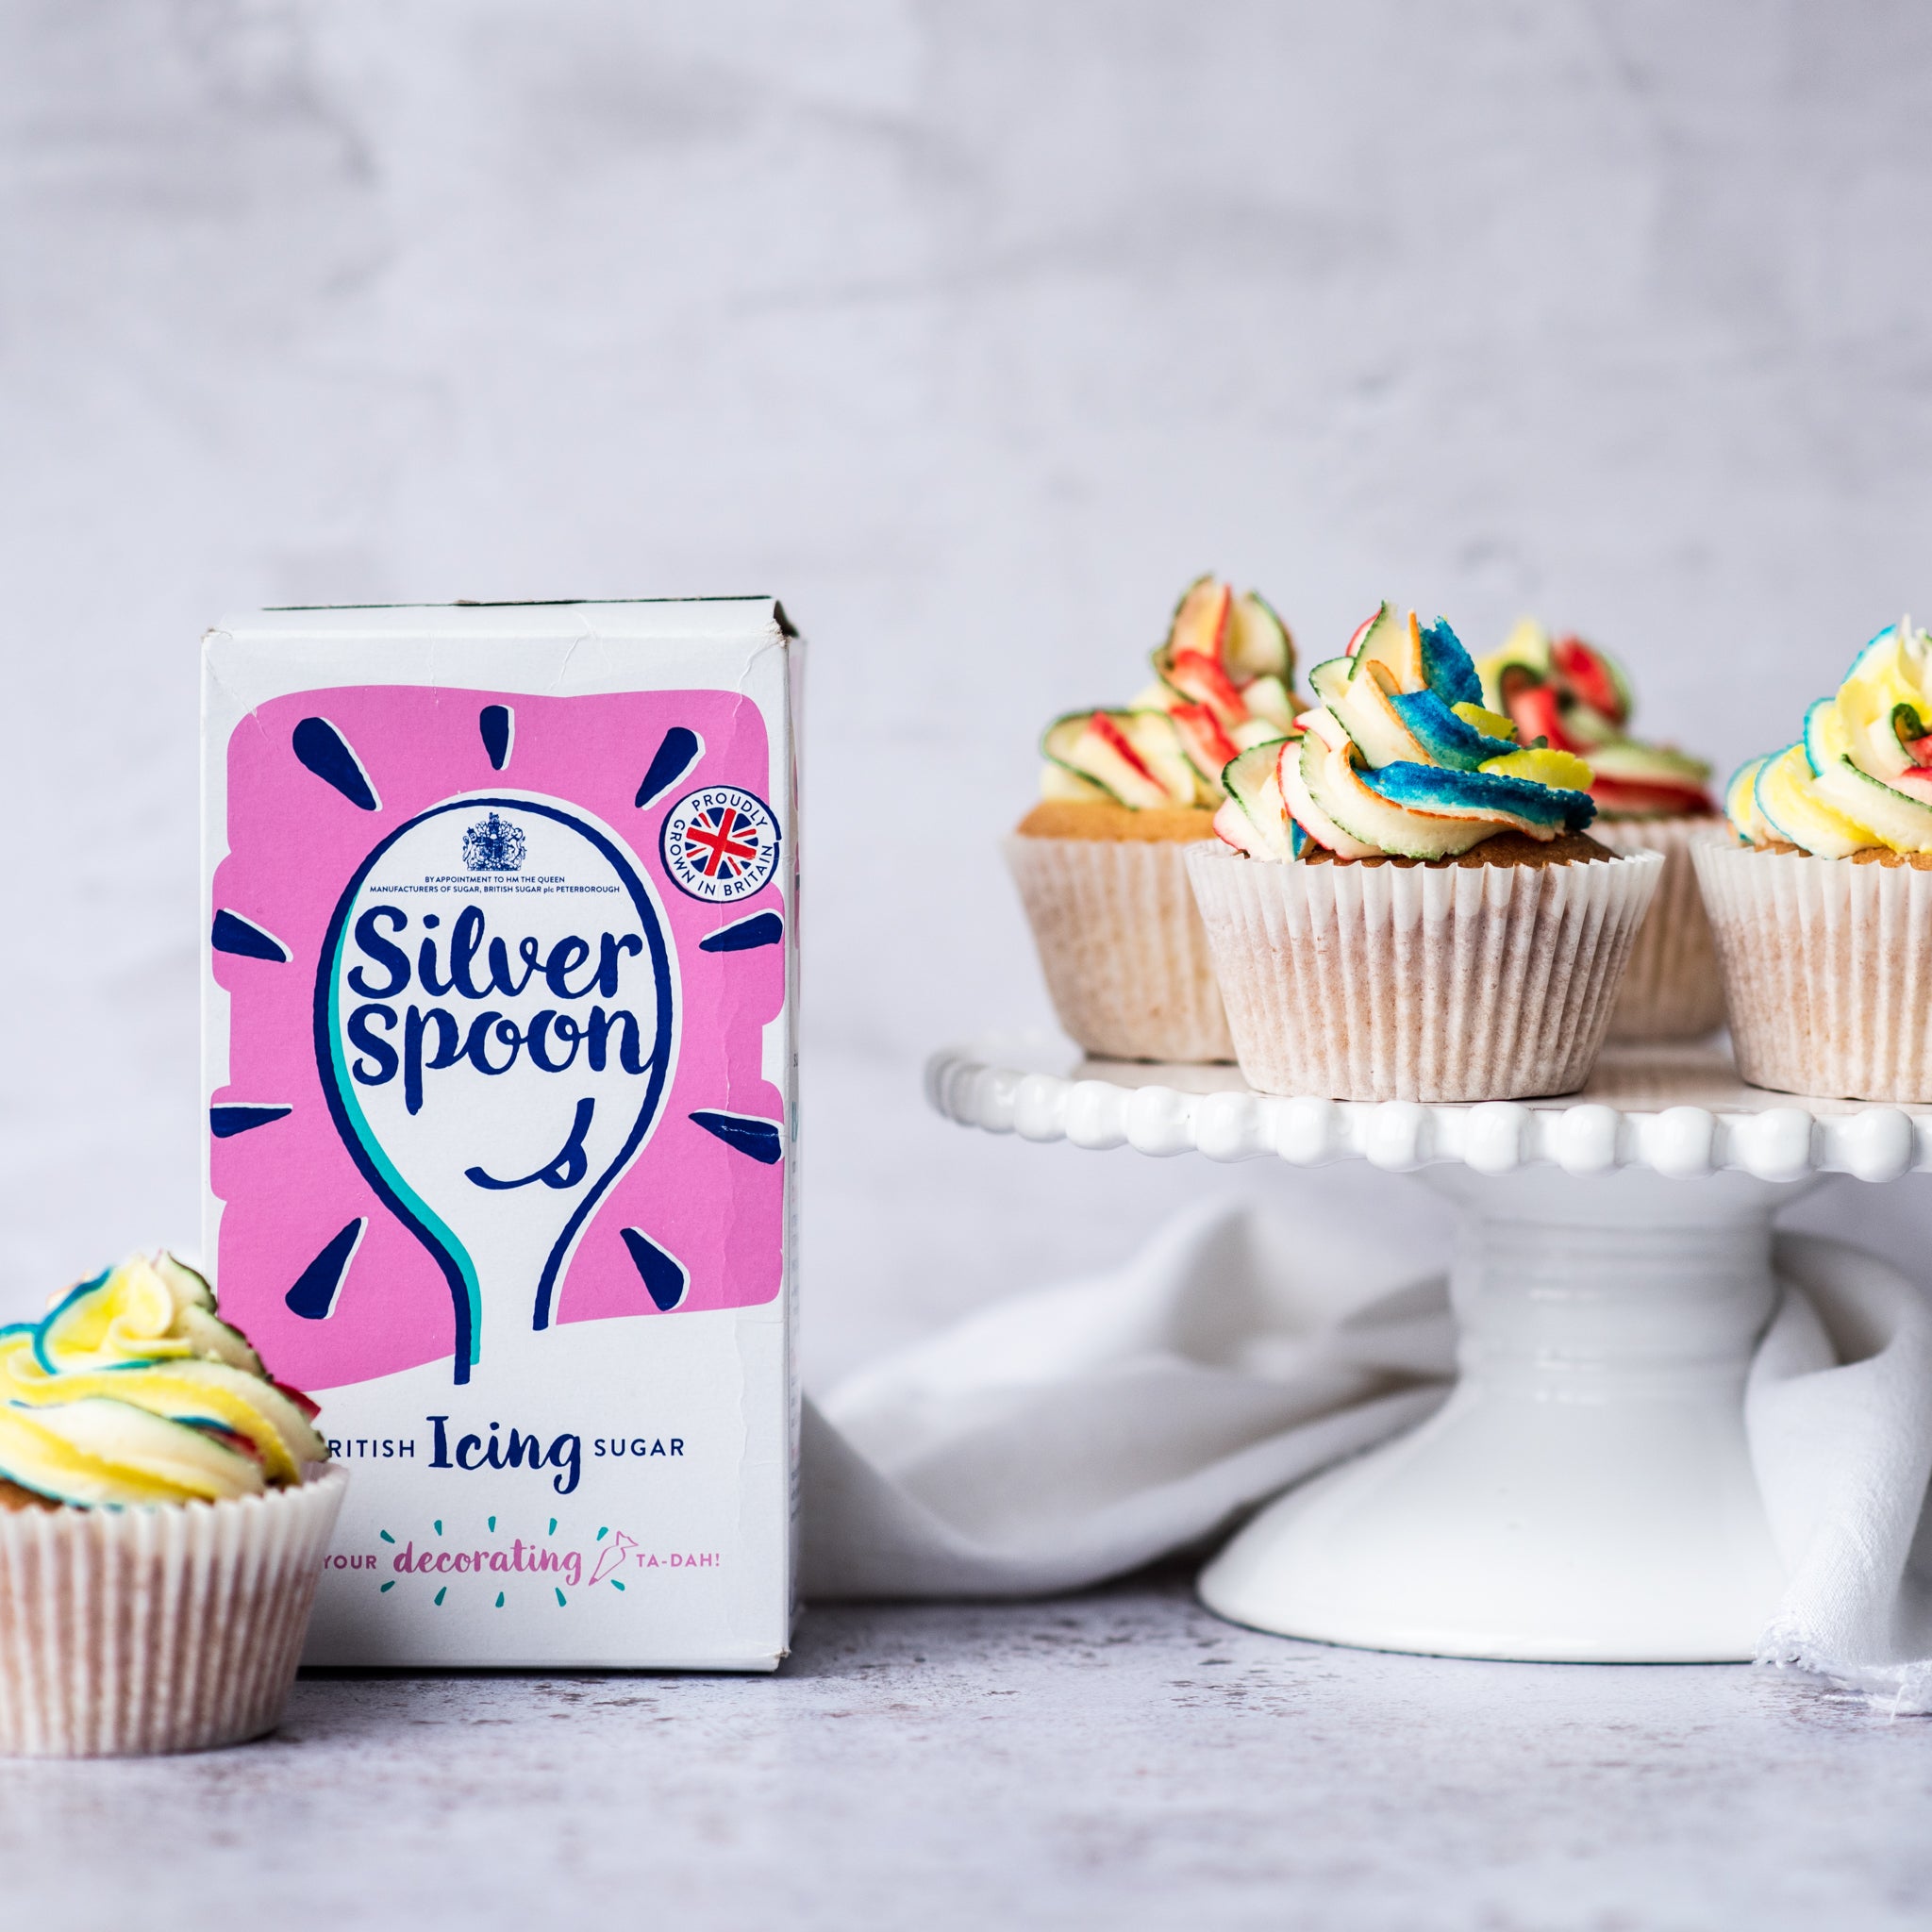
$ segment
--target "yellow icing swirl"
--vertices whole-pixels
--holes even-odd
[[[307,1398],[274,1382],[242,1335],[217,1317],[212,1291],[199,1274],[162,1252],[151,1259],[138,1256],[70,1291],[41,1322],[0,1327],[0,1478],[51,1501],[84,1507],[129,1507],[239,1497],[300,1482],[308,1466],[327,1461],[327,1447],[311,1424],[314,1407]]]
[[[1836,693],[1810,706],[1798,741],[1748,761],[1732,778],[1726,790],[1724,811],[1741,840],[1757,845],[1784,841],[1818,857],[1843,858],[1873,848],[1906,853],[1932,852],[1932,637],[1906,618],[1879,632],[1862,650]]]

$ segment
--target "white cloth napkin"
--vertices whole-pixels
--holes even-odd
[[[1076,1589],[1175,1552],[1206,1547],[1271,1494],[1422,1419],[1444,1399],[1454,1341],[1443,1276],[1391,1288],[1362,1282],[1359,1261],[1239,1208],[1186,1215],[1121,1271],[1015,1298],[858,1374],[804,1416],[804,1588],[808,1597],[1014,1597]],[[1806,1668],[1875,1694],[1898,1710],[1932,1711],[1932,1514],[1924,1508],[1932,1461],[1932,1303],[1890,1264],[1840,1241],[1787,1234],[1775,1245],[1784,1298],[1757,1353],[1746,1392],[1747,1439],[1789,1586],[1761,1648],[1761,1660]]]

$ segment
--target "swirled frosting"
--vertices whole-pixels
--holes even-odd
[[[243,1336],[217,1317],[213,1293],[201,1275],[163,1253],[151,1259],[138,1256],[70,1291],[39,1322],[0,1327],[0,1478],[42,1499],[84,1507],[126,1507],[239,1497],[301,1481],[306,1467],[327,1460],[327,1447],[310,1424],[316,1409],[307,1397],[273,1382]]]
[[[1126,707],[1074,712],[1057,720],[1044,734],[1041,796],[1050,800],[1111,803],[1138,810],[1214,806],[1224,797],[1221,773],[1245,748],[1292,733],[1299,703],[1292,691],[1295,652],[1287,627],[1258,592],[1238,593],[1224,580],[1203,575],[1183,593],[1164,641],[1152,655],[1155,680]]]
[[[1725,813],[1741,840],[1756,844],[1788,843],[1815,856],[1842,858],[1866,850],[1932,853],[1932,636],[1905,618],[1878,632],[1860,652],[1836,693],[1810,705],[1798,741],[1743,764],[1726,787]]]
[[[1311,843],[1345,859],[1392,856],[1426,860],[1457,856],[1503,832],[1522,833],[1541,842],[1583,830],[1594,815],[1589,765],[1567,751],[1518,744],[1515,723],[1485,708],[1476,669],[1446,621],[1422,625],[1412,611],[1401,619],[1386,602],[1355,633],[1346,655],[1316,666],[1309,678],[1320,703],[1299,720],[1304,735],[1246,752],[1226,770],[1229,801],[1214,817],[1218,836],[1252,857],[1282,860],[1302,857]]]
[[[1606,819],[1712,813],[1708,764],[1670,747],[1638,741],[1627,732],[1633,704],[1627,676],[1610,655],[1573,636],[1552,637],[1540,624],[1526,618],[1517,625],[1502,648],[1478,662],[1486,707],[1511,718],[1524,741],[1541,739],[1550,747],[1584,758],[1592,770],[1591,795]]]

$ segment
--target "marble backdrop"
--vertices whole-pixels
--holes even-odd
[[[1263,587],[1319,657],[1384,592],[1444,611],[1479,646],[1527,608],[1598,638],[1635,668],[1645,725],[1730,762],[1783,735],[1866,635],[1932,591],[1932,309],[1925,301],[1932,16],[1920,7],[1477,1],[1464,7],[770,0],[678,8],[621,1],[19,0],[0,12],[0,546],[12,936],[2,951],[0,1307],[11,1312],[138,1241],[195,1243],[194,655],[199,630],[229,609],[285,602],[774,590],[809,632],[806,1232],[808,1366],[817,1378],[990,1295],[1123,1251],[1169,1211],[1209,1193],[1270,1196],[1291,1216],[1348,1216],[1399,1256],[1437,1251],[1442,1226],[1415,1185],[1353,1168],[1311,1175],[978,1141],[923,1113],[916,1074],[936,1042],[1046,1010],[995,841],[1029,799],[1038,725],[1056,711],[1128,693],[1177,586],[1210,566]],[[1927,1190],[1843,1182],[1798,1211],[1921,1257]]]

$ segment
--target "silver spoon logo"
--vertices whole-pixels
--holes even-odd
[[[515,1352],[512,1338],[549,1326],[557,1288],[591,1211],[644,1145],[667,1092],[677,1040],[675,974],[661,912],[650,887],[619,841],[591,816],[513,794],[454,798],[414,818],[373,850],[338,901],[320,961],[314,1010],[317,1060],[336,1127],[368,1181],[439,1261],[456,1310],[455,1379],[467,1382],[475,1364]]]

